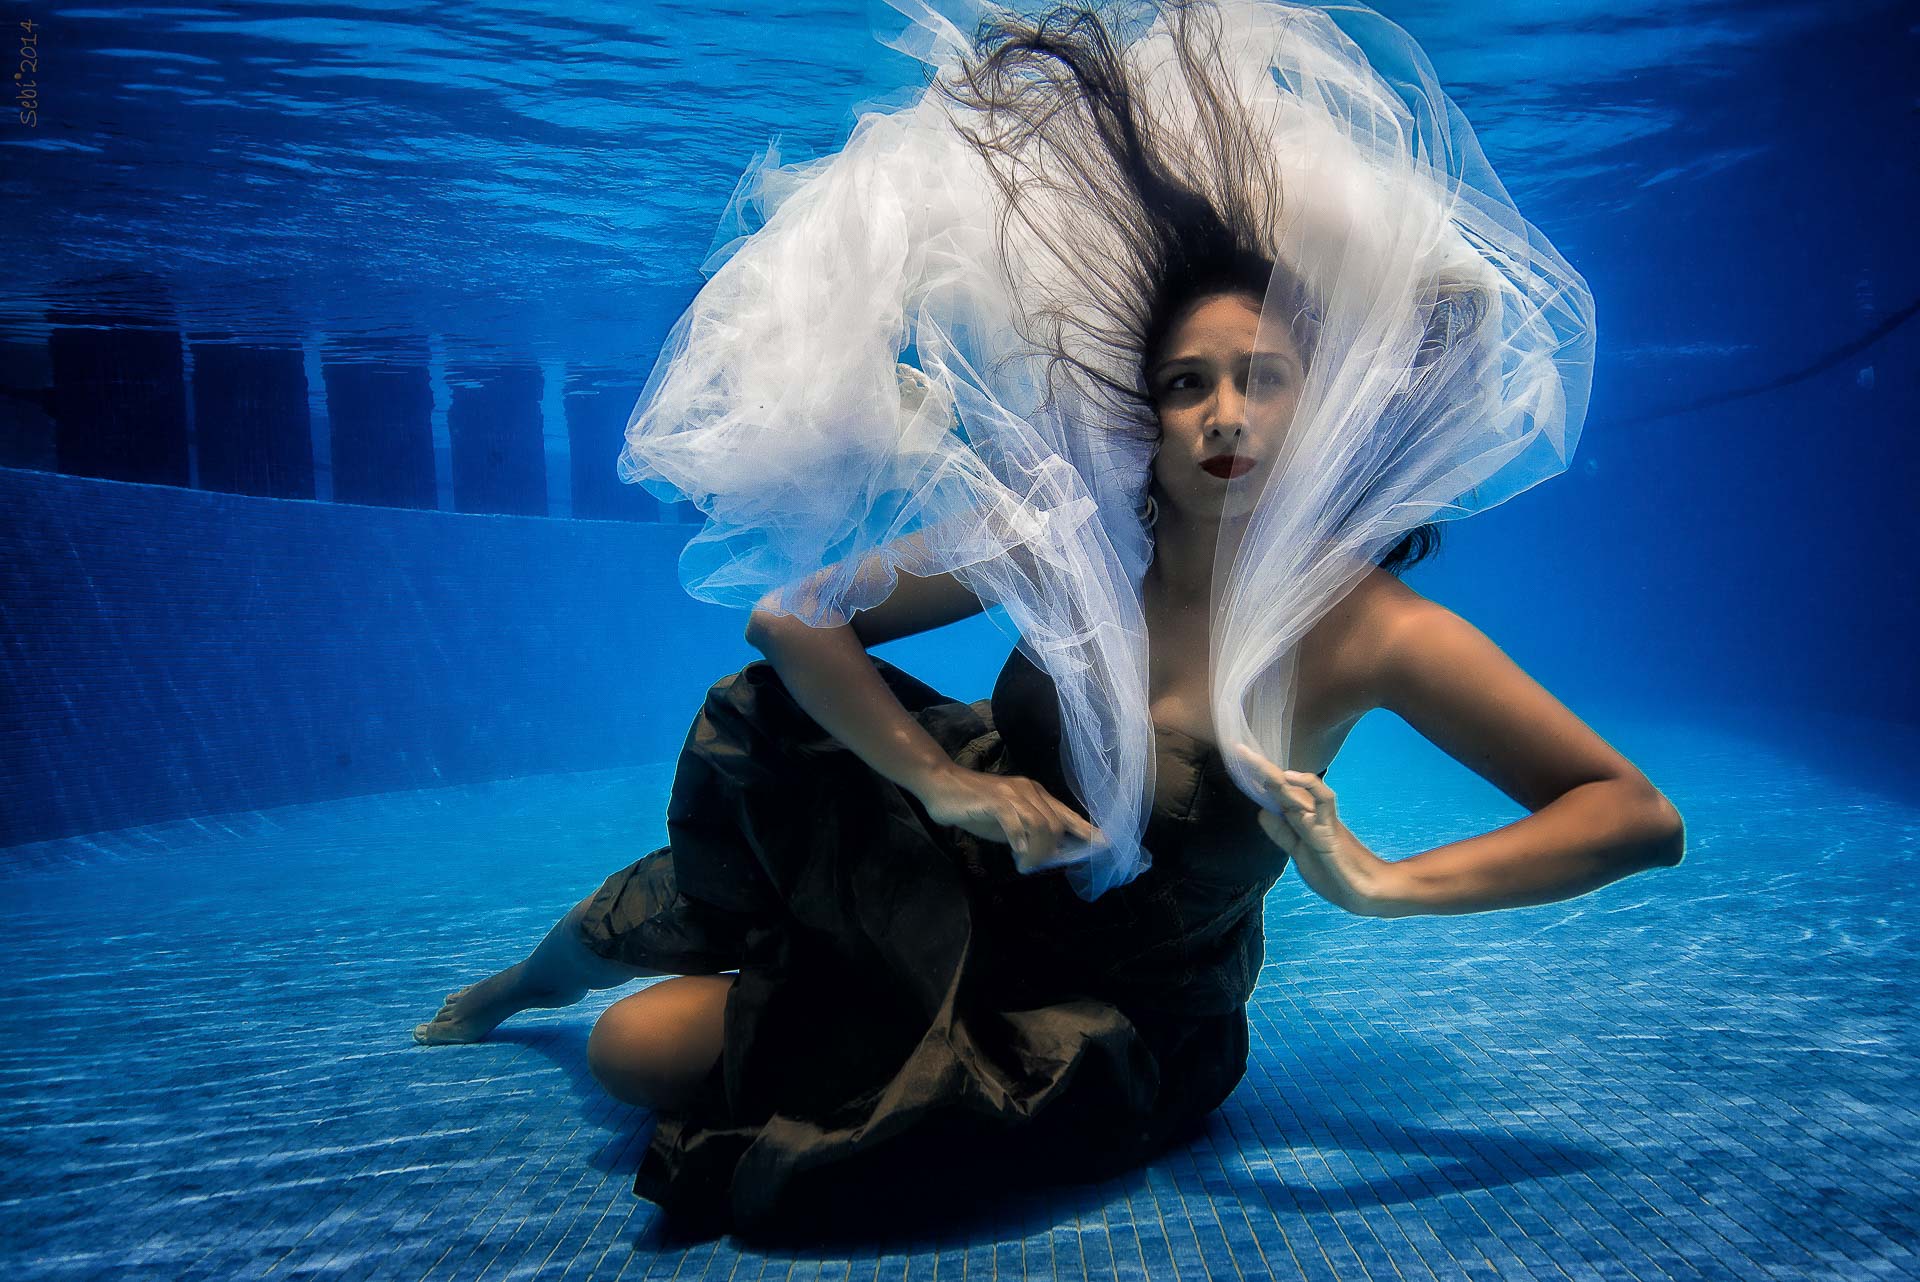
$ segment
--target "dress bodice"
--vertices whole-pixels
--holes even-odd
[[[1218,747],[1173,726],[1155,724],[1155,801],[1146,836],[1147,848],[1158,858],[1163,852],[1187,866],[1189,872],[1209,880],[1243,881],[1278,875],[1287,860],[1258,826],[1259,807],[1234,784]],[[1014,772],[1036,779],[1067,804],[1080,810],[1066,782],[1061,752],[1061,728],[1056,688],[1048,675],[1016,648],[999,674],[992,698],[993,715]]]
[[[1135,879],[1089,903],[1077,899],[1060,876],[1023,877],[1009,895],[1015,905],[1025,905],[1063,952],[1074,948],[1112,964],[1107,972],[1168,1002],[1225,1008],[1247,999],[1260,961],[1260,904],[1285,867],[1287,856],[1258,825],[1260,807],[1233,782],[1218,747],[1171,726],[1155,725],[1155,800],[1143,838],[1153,863]],[[1051,679],[1016,647],[999,675],[990,701],[1008,772],[1032,778],[1085,817],[1065,780],[1057,691]]]

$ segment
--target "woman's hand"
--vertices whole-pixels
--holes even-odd
[[[1275,844],[1288,855],[1310,888],[1333,904],[1358,915],[1371,915],[1375,893],[1389,864],[1370,851],[1352,833],[1338,816],[1336,795],[1321,777],[1306,771],[1285,771],[1245,745],[1235,745],[1235,750],[1255,771],[1261,786],[1261,827]]]
[[[1020,776],[1003,776],[957,767],[936,776],[916,793],[935,822],[959,828],[992,841],[1010,844],[1018,871],[1028,873],[1073,861],[1078,852],[1072,847],[1098,839],[1098,830],[1034,780]],[[1066,857],[1061,858],[1061,846],[1067,845]]]

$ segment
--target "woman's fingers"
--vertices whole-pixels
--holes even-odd
[[[1320,802],[1332,800],[1332,791],[1319,776],[1310,772],[1282,769],[1246,745],[1237,743],[1233,748],[1257,774],[1266,794],[1290,816],[1297,815],[1306,819],[1314,819]]]
[[[1258,817],[1258,821],[1263,830],[1274,843],[1291,856],[1298,850],[1298,837],[1286,819],[1269,811],[1262,810]]]
[[[1282,772],[1288,783],[1303,790],[1317,801],[1333,800],[1334,795],[1333,790],[1319,775],[1309,771],[1290,770]]]
[[[1241,743],[1232,744],[1232,750],[1253,767],[1263,773],[1272,773],[1275,769],[1270,761],[1247,744]]]
[[[1006,787],[995,799],[991,812],[1006,844],[1012,849],[1017,865],[1024,871],[1049,863],[1060,847],[1070,838],[1091,842],[1099,839],[1099,830],[1036,781],[1016,776],[1005,779]]]
[[[1234,749],[1248,766],[1254,770],[1258,780],[1267,795],[1278,801],[1284,796],[1284,774],[1271,761],[1244,744],[1235,744]]]
[[[1015,795],[1010,804],[1021,830],[1022,839],[1016,850],[1023,866],[1044,859],[1050,851],[1053,841],[1050,817],[1044,808],[1034,802],[1029,795]]]
[[[1279,805],[1279,815],[1262,815],[1263,826],[1290,855],[1314,889],[1332,902],[1344,905],[1350,901],[1333,875],[1314,862],[1332,859],[1343,828],[1337,813],[1337,795],[1316,773],[1290,770],[1279,772],[1280,780],[1275,795]],[[1281,828],[1291,828],[1294,839],[1287,841],[1275,831]]]
[[[1026,811],[1029,817],[1027,860],[1029,865],[1043,863],[1050,859],[1059,844],[1061,829],[1059,818],[1051,806],[1034,797],[1026,801]]]
[[[1047,826],[1058,839],[1070,835],[1085,840],[1092,840],[1095,830],[1091,824],[1035,780],[1023,780],[1028,786],[1028,795]]]
[[[1057,840],[1062,828],[1056,800],[1038,783],[1029,779],[1019,778],[1012,801],[1026,820],[1030,834],[1036,841]]]
[[[1032,840],[1033,818],[1025,808],[1016,805],[1009,807],[1008,821],[1011,825],[1016,851],[1024,855],[1031,845]]]
[[[1325,826],[1337,822],[1337,798],[1332,789],[1316,773],[1290,770],[1287,774],[1289,787],[1296,794],[1304,797],[1298,812],[1303,818]]]
[[[1056,846],[1070,836],[1084,835],[1091,828],[1059,800],[1042,787],[1036,784],[1034,790],[1034,802],[1052,842]]]

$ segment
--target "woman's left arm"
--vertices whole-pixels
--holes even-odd
[[[1322,895],[1358,914],[1382,917],[1468,913],[1541,904],[1572,898],[1651,867],[1678,865],[1685,851],[1685,826],[1677,809],[1649,780],[1466,620],[1417,594],[1400,601],[1377,668],[1375,700],[1532,813],[1501,828],[1396,861],[1384,861],[1361,845],[1339,820],[1330,788],[1315,776],[1279,772],[1260,758],[1282,813],[1265,816],[1269,834],[1293,854],[1304,878]]]

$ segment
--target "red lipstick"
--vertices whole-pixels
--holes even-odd
[[[1256,466],[1254,459],[1229,453],[1203,460],[1200,466],[1212,475],[1223,478],[1231,478],[1244,475]]]

